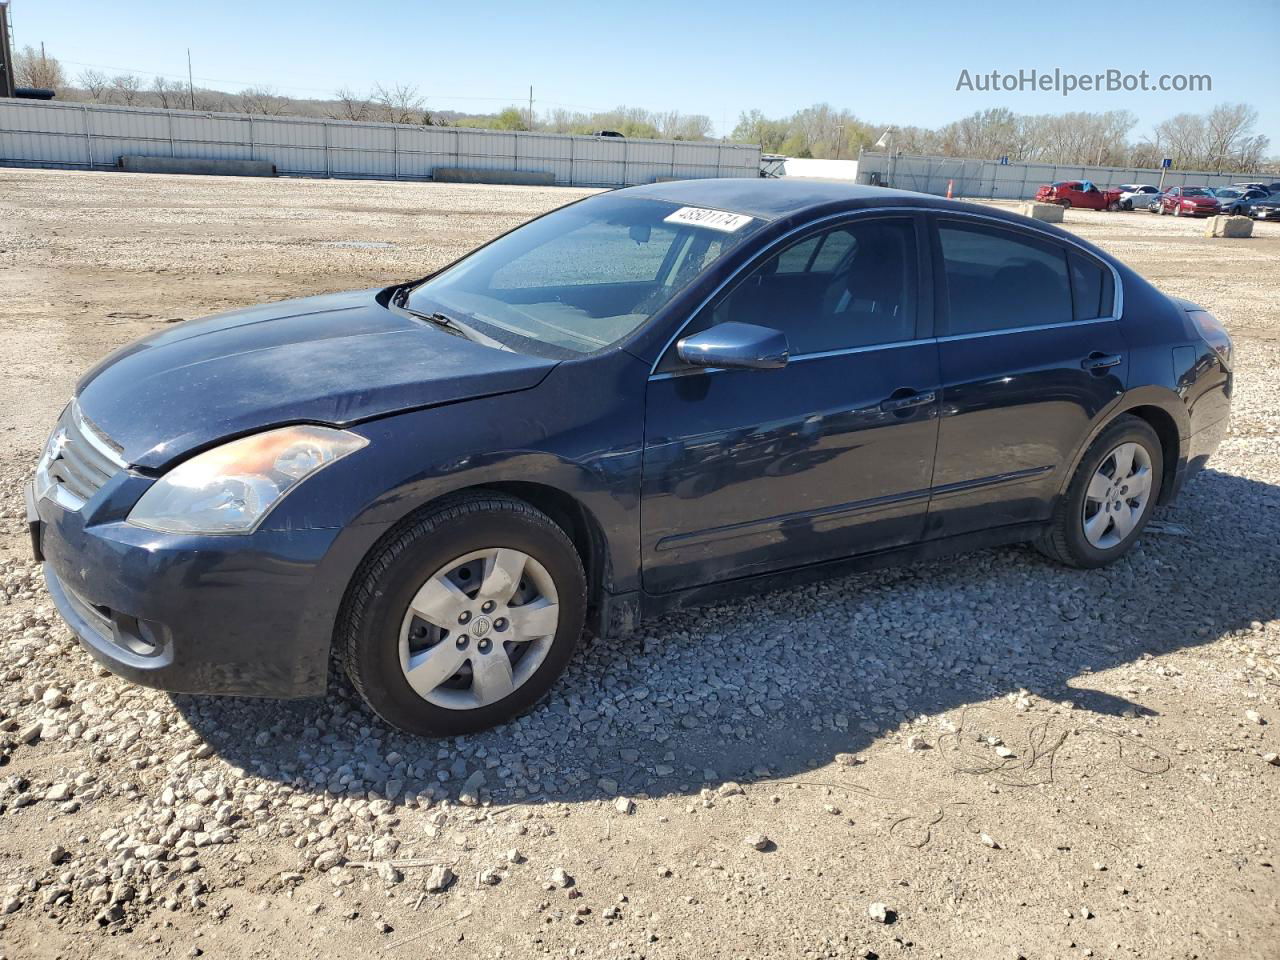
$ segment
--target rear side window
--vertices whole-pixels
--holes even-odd
[[[967,334],[1070,322],[1075,318],[1065,250],[1056,244],[1013,231],[973,224],[943,221],[938,228],[947,292],[947,334]]]
[[[1074,320],[1087,320],[1112,316],[1114,291],[1113,279],[1110,271],[1096,261],[1082,254],[1073,251],[1068,254],[1070,267]]]

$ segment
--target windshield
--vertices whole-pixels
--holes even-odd
[[[1211,195],[1205,188],[1195,187],[1184,187],[1182,193],[1185,196],[1197,196],[1206,197]]]
[[[591,353],[613,344],[642,325],[699,274],[764,225],[758,218],[620,194],[602,194],[550,213],[497,240],[413,289],[407,299],[407,308],[425,316],[444,313],[511,347],[547,345],[556,353]]]

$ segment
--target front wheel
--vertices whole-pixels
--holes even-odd
[[[1118,201],[1113,201],[1107,207],[1108,211],[1113,212],[1119,212],[1122,208],[1122,204]]]
[[[486,729],[520,714],[543,697],[566,668],[582,635],[586,605],[586,580],[577,550],[561,528],[527,502],[495,492],[482,491],[444,500],[437,507],[406,523],[358,570],[344,605],[337,636],[350,679],[372,709],[384,720],[410,734],[450,736]]]
[[[1088,568],[1102,567],[1124,556],[1133,547],[1151,515],[1152,508],[1159,495],[1163,468],[1162,447],[1153,429],[1141,418],[1125,415],[1110,424],[1090,446],[1056,508],[1051,525],[1038,546],[1049,557],[1071,567]]]

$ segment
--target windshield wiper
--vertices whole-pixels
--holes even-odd
[[[415,315],[443,329],[450,334],[472,340],[478,339],[476,331],[472,328],[441,312],[436,312],[425,314],[415,312]]]

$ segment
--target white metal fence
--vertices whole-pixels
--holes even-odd
[[[705,141],[662,141],[327,120],[6,99],[0,99],[0,165],[101,169],[114,167],[121,155],[236,160],[265,160],[273,163],[280,174],[313,177],[427,180],[436,167],[463,167],[489,170],[551,173],[560,185],[617,187],[651,182],[658,178],[758,177],[760,150],[755,146]]]
[[[881,183],[895,188],[945,195],[950,181],[954,181],[953,194],[956,198],[1031,199],[1041,185],[1064,180],[1089,180],[1101,187],[1132,183],[1160,184],[1161,170],[1155,169],[1060,165],[1024,162],[1003,164],[993,161],[863,152],[859,158],[858,181],[864,183],[871,182],[873,173],[878,175]],[[1171,170],[1165,171],[1164,187],[1190,185],[1223,186],[1238,182],[1275,179],[1269,175]]]

